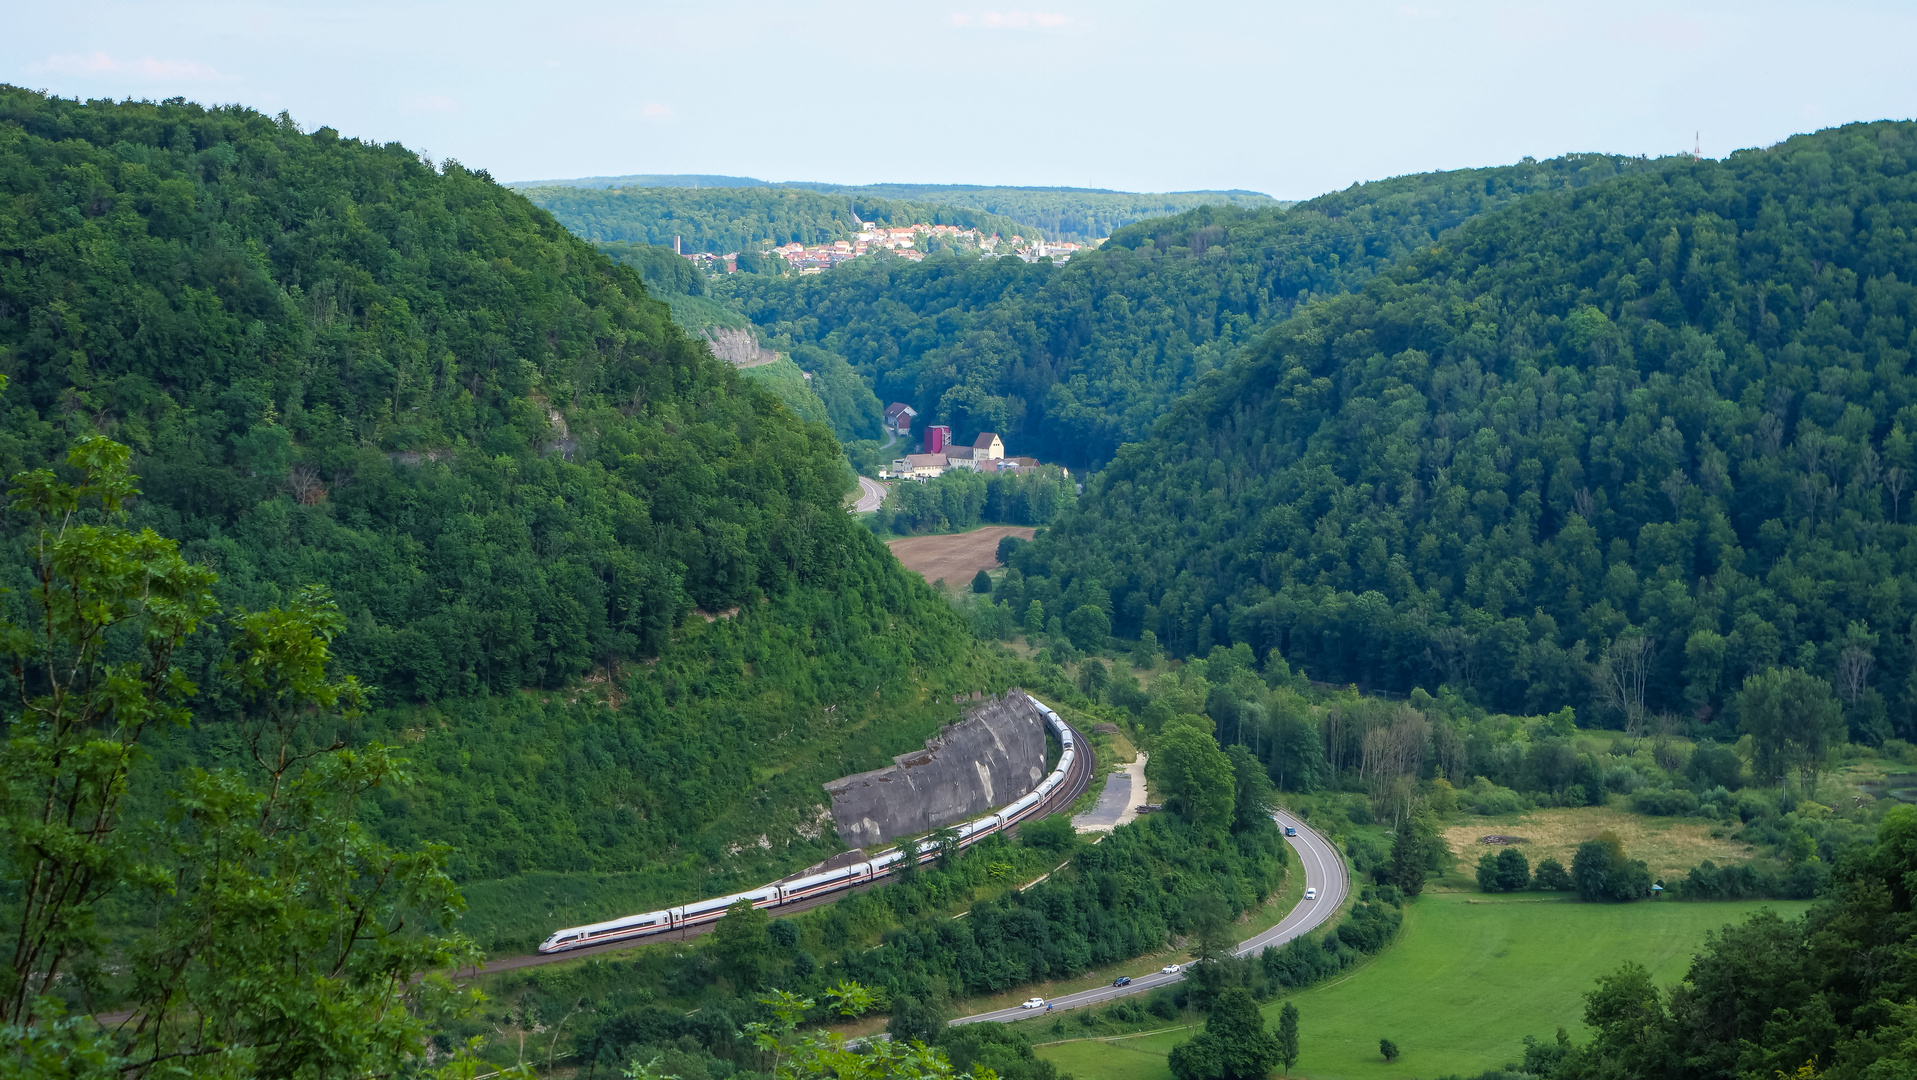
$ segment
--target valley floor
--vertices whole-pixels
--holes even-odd
[[[1664,985],[1680,980],[1706,933],[1768,906],[1791,918],[1809,906],[1801,902],[1588,904],[1532,894],[1500,899],[1475,893],[1431,893],[1409,906],[1400,939],[1378,958],[1343,978],[1290,996],[1300,1011],[1301,1058],[1290,1075],[1327,1080],[1381,1080],[1450,1074],[1471,1075],[1521,1059],[1526,1034],[1549,1042],[1560,1025],[1582,1040],[1583,997],[1597,978],[1629,960],[1641,963]],[[1063,1072],[1106,1080],[1169,1080],[1168,1053],[1196,1033],[1196,1027],[1110,1040],[1055,1041],[1038,1049]],[[1380,1038],[1390,1038],[1402,1048],[1402,1058],[1387,1066],[1377,1052]],[[1031,1024],[1034,1042],[1057,1039],[1048,1025]],[[1276,998],[1264,1008],[1268,1023],[1275,1025],[1281,1000]]]
[[[886,541],[887,545],[902,564],[932,582],[943,580],[952,588],[966,588],[978,571],[998,568],[996,553],[999,541],[1007,535],[1030,541],[1037,530],[1030,527],[997,525],[979,528],[963,533],[916,536]]]

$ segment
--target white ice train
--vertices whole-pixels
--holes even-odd
[[[537,948],[540,953],[553,953],[668,932],[719,920],[728,907],[742,899],[749,899],[755,908],[775,908],[889,877],[905,855],[896,847],[867,861],[692,904],[556,931]],[[1027,695],[1054,731],[1063,751],[1055,768],[1031,792],[1006,807],[956,828],[961,848],[1023,820],[1067,778],[1076,757],[1073,732],[1053,710]],[[922,863],[938,858],[939,845],[926,839],[917,845],[917,860]]]

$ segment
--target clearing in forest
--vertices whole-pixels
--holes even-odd
[[[1644,860],[1653,877],[1668,881],[1688,875],[1689,869],[1708,859],[1720,865],[1746,862],[1758,854],[1752,846],[1729,837],[1726,824],[1686,817],[1652,817],[1609,806],[1605,807],[1551,808],[1491,817],[1468,815],[1444,830],[1444,840],[1459,859],[1458,870],[1466,876],[1473,874],[1480,855],[1502,849],[1480,843],[1482,836],[1500,834],[1522,842],[1514,845],[1534,869],[1543,858],[1554,857],[1569,870],[1578,845],[1608,830],[1617,834],[1630,858]]]
[[[943,579],[950,588],[961,589],[967,587],[980,569],[990,570],[997,567],[996,551],[1000,539],[1008,535],[1030,540],[1036,531],[1033,527],[987,526],[964,533],[910,537],[888,541],[887,545],[905,568],[920,574],[930,583]]]
[[[1800,901],[1592,904],[1534,894],[1495,898],[1466,893],[1429,893],[1409,906],[1400,939],[1356,972],[1264,1005],[1268,1027],[1274,1027],[1284,999],[1300,1009],[1301,1054],[1290,1076],[1326,1080],[1392,1080],[1408,1076],[1471,1075],[1521,1059],[1526,1034],[1550,1042],[1561,1025],[1580,1041],[1589,1037],[1581,1022],[1584,998],[1599,975],[1613,972],[1627,959],[1645,965],[1661,985],[1680,980],[1707,933],[1767,906],[1792,919],[1809,905]],[[1083,1040],[1038,1047],[1038,1053],[1064,1072],[1110,1080],[1170,1080],[1168,1052],[1201,1030],[1195,1027],[1109,1042]],[[1380,1038],[1389,1038],[1401,1048],[1403,1057],[1388,1066],[1377,1052]],[[1058,1037],[1042,1022],[1028,1025],[1035,1043]]]

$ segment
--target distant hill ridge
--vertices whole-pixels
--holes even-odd
[[[636,174],[623,176],[512,182],[506,186],[529,193],[542,189],[765,189],[926,203],[1001,216],[1042,231],[1048,239],[1084,241],[1100,238],[1130,223],[1184,212],[1203,206],[1226,205],[1249,208],[1282,208],[1291,204],[1265,194],[1241,189],[1142,193],[1092,188],[889,183],[850,185],[805,181],[775,182],[746,177],[700,174]],[[552,195],[534,200],[559,214],[552,204],[566,201]]]
[[[1197,189],[1156,193],[1146,193],[1089,187],[1049,186],[887,183],[851,185],[812,181],[769,181],[757,178],[709,174],[630,174],[626,175],[507,182],[502,186],[520,190],[539,187],[615,188],[628,186],[701,188],[712,187],[788,187],[832,193],[843,192],[902,198],[931,194],[988,192],[1144,196],[1229,196],[1239,205],[1267,205],[1283,202],[1267,194],[1246,189]]]

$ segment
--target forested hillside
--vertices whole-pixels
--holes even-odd
[[[1858,739],[1911,732],[1917,557],[1911,525],[1917,312],[1917,123],[1879,123],[1834,129],[1717,161],[1679,161],[1577,190],[1538,194],[1477,220],[1351,295],[1305,305],[1231,367],[1199,383],[1144,443],[1123,449],[1063,522],[1014,559],[1024,576],[1102,607],[1125,636],[1148,630],[1181,655],[1237,641],[1281,653],[1318,679],[1400,690],[1446,682],[1499,709],[1539,713],[1574,704],[1581,720],[1617,723],[1663,712],[1711,719],[1749,675],[1777,665],[1807,669],[1835,686]]]
[[[1537,191],[1575,188],[1663,165],[1638,159],[1582,155],[1499,168],[1419,175],[1363,185],[1286,209],[1206,208],[1121,229],[1099,250],[1078,253],[1063,267],[1005,259],[933,258],[919,264],[858,260],[801,280],[734,274],[717,288],[768,333],[836,352],[873,383],[881,399],[913,403],[925,423],[949,423],[962,440],[985,430],[1000,432],[1017,451],[1076,466],[1100,465],[1123,443],[1144,438],[1177,395],[1303,301],[1359,287],[1375,273],[1470,217]]]
[[[881,183],[861,186],[800,181],[773,183],[752,178],[694,174],[656,174],[519,182],[508,185],[520,190],[560,187],[595,189],[628,188],[715,188],[742,187],[790,189],[981,210],[1041,229],[1046,238],[1083,242],[1108,236],[1119,227],[1147,218],[1172,215],[1205,205],[1255,207],[1278,205],[1268,194],[1240,190],[1139,193],[1080,188]]]
[[[682,238],[684,251],[757,253],[765,241],[777,246],[795,242],[810,245],[853,239],[863,223],[899,227],[917,224],[952,225],[1005,236],[1032,235],[1032,227],[1002,216],[975,209],[852,195],[828,194],[793,188],[602,188],[540,187],[523,189],[522,195],[553,215],[576,235],[595,242],[619,241],[671,246],[675,236]]]
[[[237,107],[68,101],[0,87],[0,375],[0,474],[51,465],[78,436],[99,432],[131,447],[141,489],[132,516],[214,570],[223,608],[262,611],[309,584],[327,585],[345,620],[334,649],[341,666],[376,690],[375,706],[343,736],[403,744],[416,788],[386,797],[373,822],[387,837],[454,844],[453,869],[466,880],[537,870],[653,871],[648,887],[667,892],[807,861],[834,847],[817,783],[914,746],[954,711],[931,702],[1004,680],[952,611],[841,509],[849,477],[830,431],[799,419],[678,330],[632,269],[613,263],[514,193],[451,161],[438,170],[399,144],[370,145]],[[239,708],[221,665],[228,645],[209,629],[188,638],[178,659],[201,687],[194,709],[212,721]],[[162,737],[152,748],[173,769],[235,753],[217,721]],[[15,600],[24,594],[24,530],[9,520],[2,568]]]
[[[825,419],[842,443],[879,436],[883,408],[865,382],[838,356],[807,345],[793,349],[793,361],[813,378],[798,387],[773,386],[774,392],[803,419],[814,418],[807,408],[823,407]],[[650,294],[670,305],[674,321],[697,338],[715,329],[750,329],[743,316],[710,296],[705,276],[690,262],[662,246],[615,241],[596,244],[597,249],[640,272]],[[774,374],[753,368],[747,377],[763,380]]]

